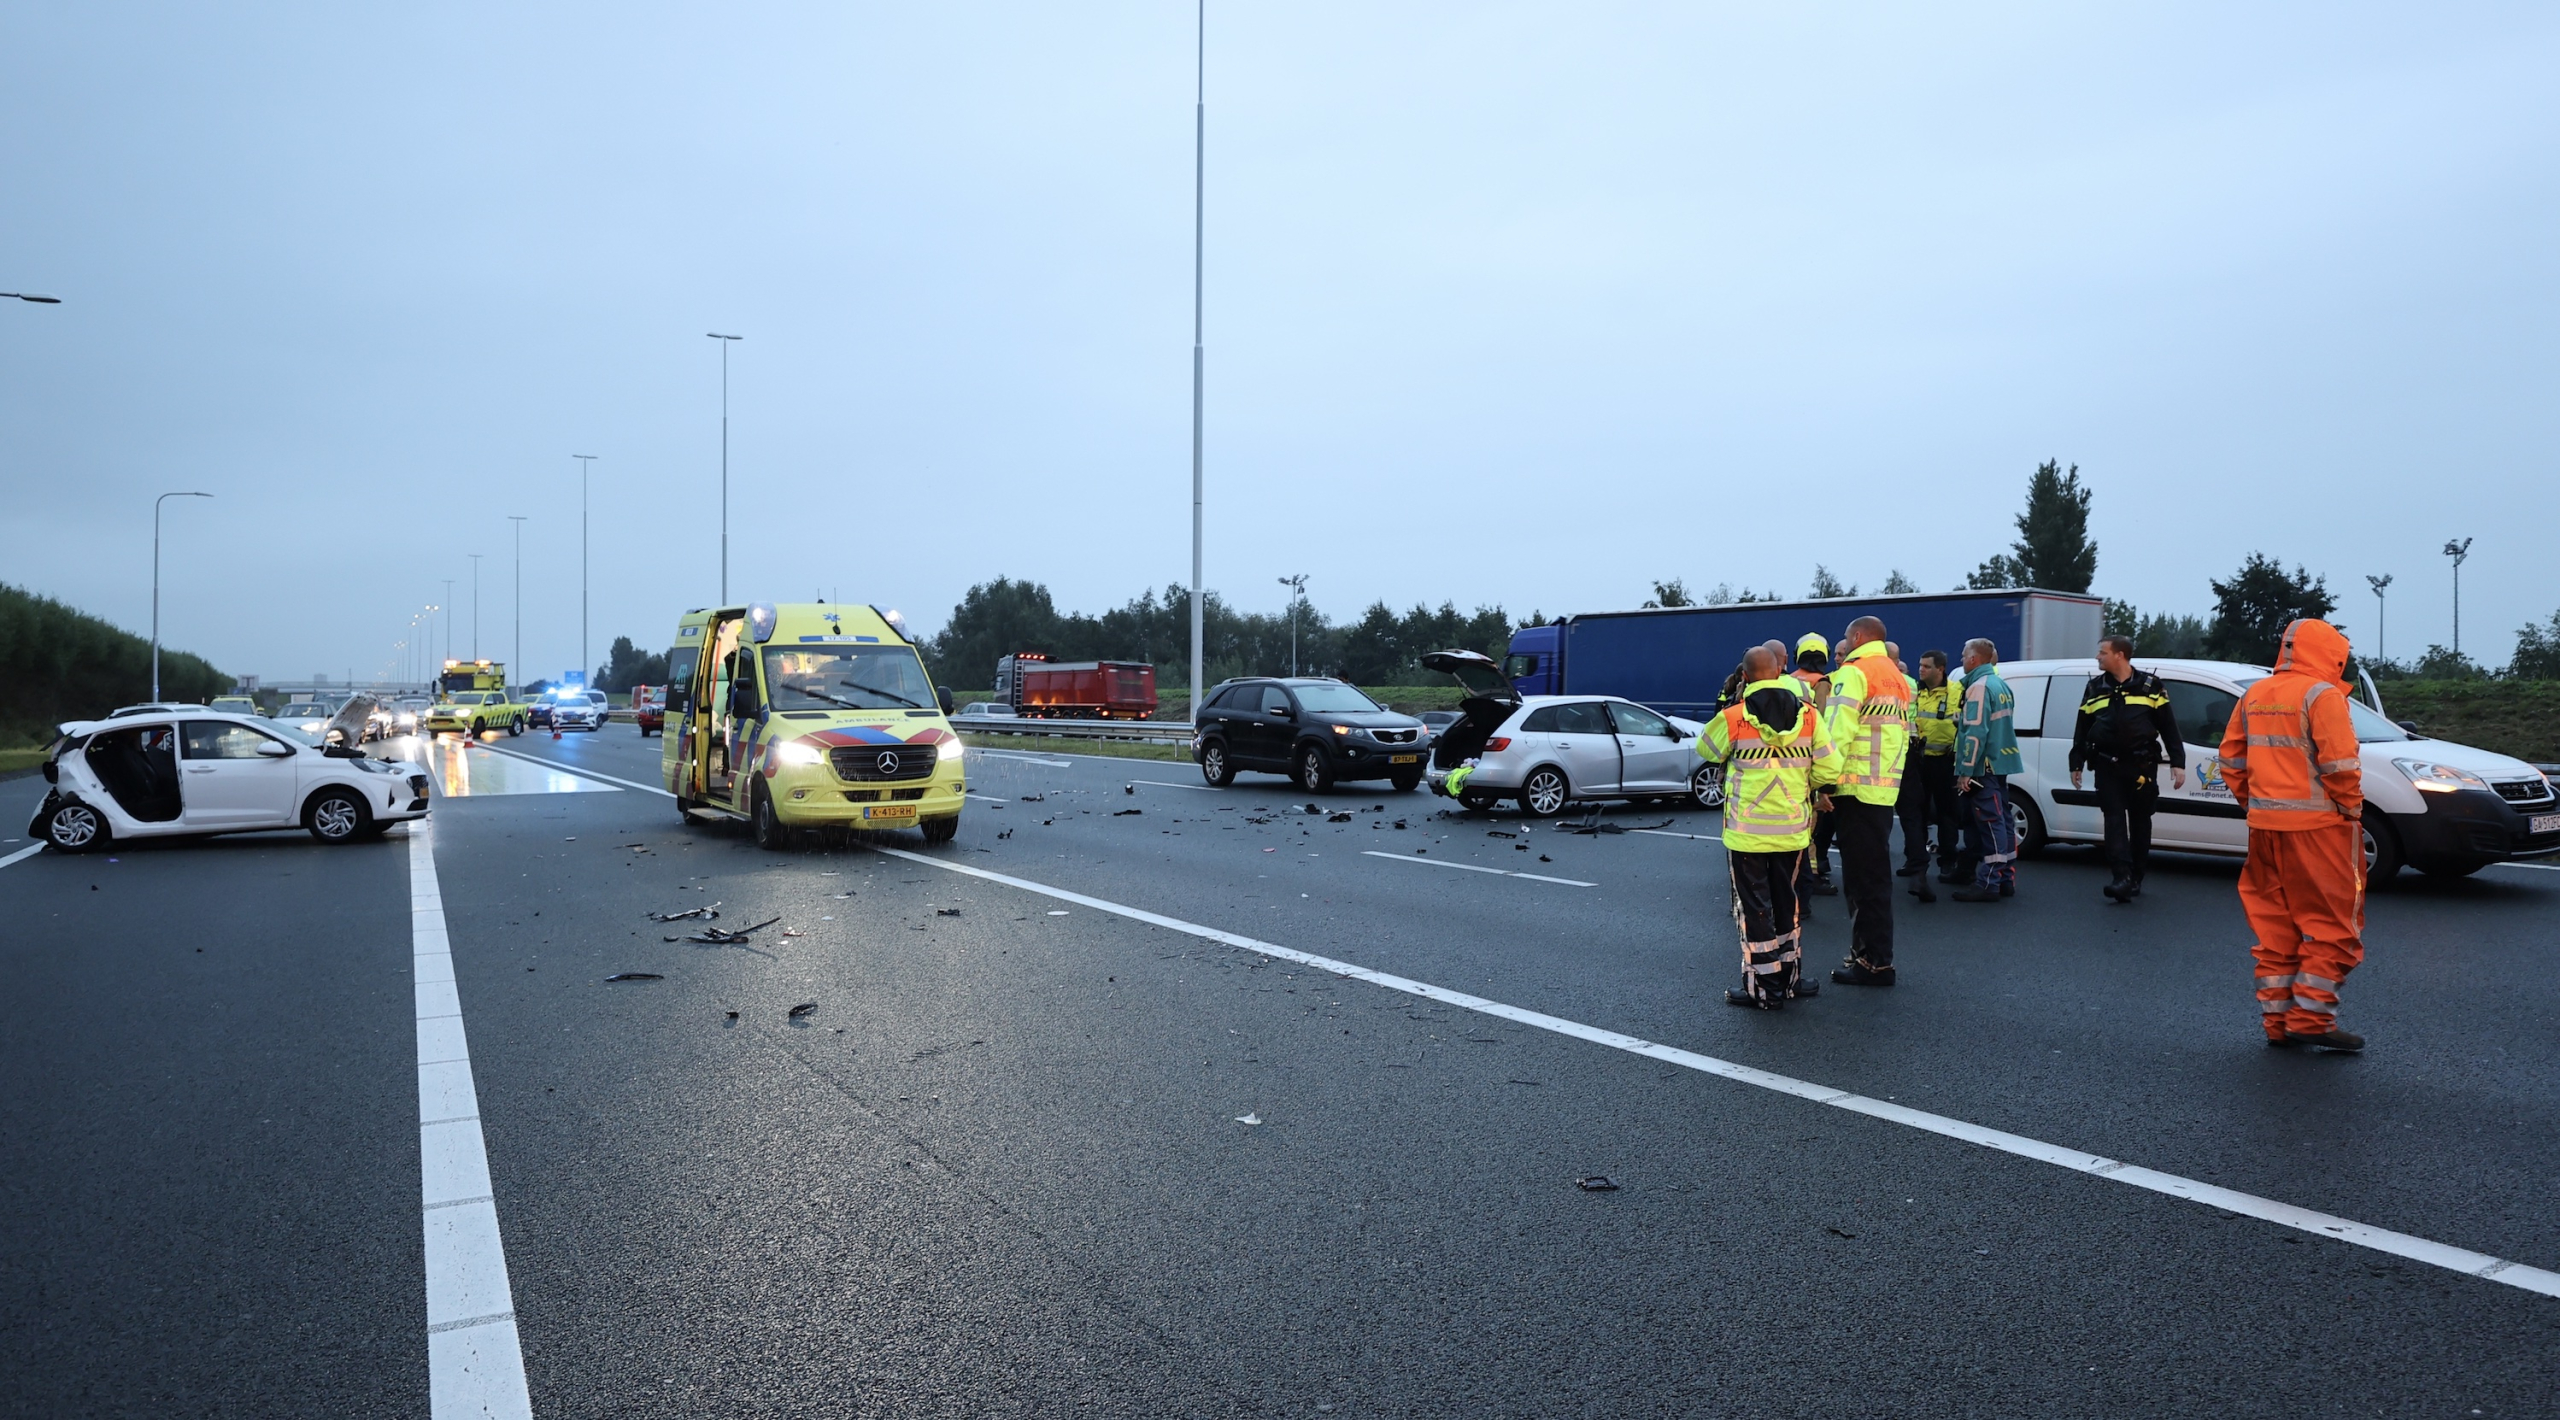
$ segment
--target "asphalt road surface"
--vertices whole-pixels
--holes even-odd
[[[534,1415],[2550,1415],[2559,1408],[2560,1224],[2560,986],[2549,967],[2560,872],[2513,867],[2378,892],[2342,1020],[2374,1042],[2364,1057],[2303,1056],[2260,1046],[2233,864],[2166,857],[2136,907],[2102,902],[2103,867],[2071,850],[2023,866],[2018,898],[1995,907],[1899,900],[1901,984],[1757,1014],[1721,1004],[1739,960],[1710,816],[1618,807],[1595,837],[1355,785],[1315,802],[1262,775],[1214,792],[1185,764],[975,750],[961,835],[767,853],[731,827],[682,823],[655,783],[659,744],[624,727],[440,749],[433,827],[346,849],[276,833],[0,866],[0,1414],[418,1416],[524,1395]],[[647,914],[716,904],[725,929],[780,918],[742,944],[697,944]],[[1808,967],[1845,955],[1845,912],[1818,898]],[[42,781],[0,782],[0,832],[22,834]]]

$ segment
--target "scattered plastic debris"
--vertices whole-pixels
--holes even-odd
[[[934,909],[936,917],[957,917],[961,915],[961,909],[955,908],[938,908]]]
[[[730,930],[713,927],[684,939],[691,942],[705,944],[730,944],[747,942],[752,933],[773,925],[781,920],[778,916],[745,928]]]
[[[1372,813],[1383,813],[1386,807],[1382,804],[1370,806],[1366,811]]]
[[[1134,796],[1136,789],[1136,783],[1132,782],[1124,785],[1124,794]]]
[[[1327,823],[1348,823],[1353,821],[1354,817],[1352,813],[1346,811],[1331,814],[1327,816]]]
[[[1318,804],[1312,803],[1308,803],[1303,806],[1305,813],[1311,815],[1321,815],[1324,811]]]
[[[1257,1126],[1263,1123],[1257,1113],[1248,1113],[1247,1115],[1235,1117],[1235,1122],[1249,1126]]]
[[[789,1008],[786,1014],[788,1019],[802,1019],[809,1015],[819,1008],[819,1002],[812,1001],[799,1004]]]
[[[999,832],[996,837],[999,841],[1010,839],[1013,833],[1012,829],[1008,828]]]
[[[1112,816],[1127,816],[1142,815],[1144,810],[1136,808],[1132,808],[1114,812]]]
[[[728,1021],[734,1022],[739,1019],[740,1012],[733,1010],[729,1010],[724,1012],[724,1018]]]
[[[1833,1226],[1826,1226],[1825,1231],[1835,1236],[1846,1239],[1855,1239],[1857,1235]]]
[[[1541,863],[1551,863],[1553,860],[1549,855],[1541,854],[1538,859]]]
[[[1396,830],[1406,830],[1408,826],[1407,820],[1399,819],[1393,822],[1392,827]]]
[[[1514,832],[1496,829],[1487,832],[1487,837],[1508,840],[1516,839],[1520,836]]]
[[[1045,794],[1027,794],[1019,796],[1017,802],[1045,802]]]
[[[661,974],[642,972],[623,972],[604,978],[606,983],[629,982],[656,981],[664,979]]]
[[[1584,1191],[1618,1191],[1621,1185],[1606,1176],[1589,1176],[1575,1179],[1576,1186]]]
[[[575,836],[569,836],[563,840],[567,842],[574,842],[578,840]]]
[[[1069,910],[1060,909],[1048,911],[1047,915],[1054,916],[1060,916],[1071,915]]]
[[[715,919],[719,916],[717,909],[721,904],[716,902],[708,906],[668,913],[651,912],[647,914],[648,920],[656,922],[670,922],[697,918],[707,921]]]

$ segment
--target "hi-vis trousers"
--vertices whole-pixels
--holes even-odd
[[[2252,827],[2239,889],[2240,901],[2257,938],[2253,949],[2261,1024],[2269,1037],[2324,1034],[2334,1028],[2340,984],[2363,959],[2361,935],[2365,874],[2360,824],[2341,818],[2333,825],[2289,832]]]
[[[1745,990],[1755,1001],[1784,1000],[1792,995],[1799,979],[1800,959],[1797,876],[1804,850],[1757,852],[1728,849],[1726,855],[1731,877],[1734,914],[1741,941]]]

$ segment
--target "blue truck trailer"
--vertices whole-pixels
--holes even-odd
[[[1836,647],[1850,621],[1867,614],[1880,618],[1914,670],[1922,651],[1940,648],[1956,666],[1965,640],[1987,637],[2004,661],[2089,656],[2102,632],[2103,602],[2097,596],[2026,589],[1990,590],[1654,609],[1575,615],[1514,632],[1504,668],[1519,693],[1619,695],[1665,713],[1698,720],[1713,714],[1722,685],[1749,647],[1774,638],[1792,649],[1804,633],[1819,633]]]

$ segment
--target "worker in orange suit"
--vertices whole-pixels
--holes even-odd
[[[2238,892],[2255,935],[2256,992],[2268,1045],[2353,1052],[2363,1048],[2363,1039],[2336,1026],[2339,987],[2362,958],[2364,878],[2360,760],[2343,677],[2350,649],[2345,635],[2323,620],[2297,619],[2286,629],[2276,672],[2249,687],[2229,720],[2219,755],[2225,782],[2248,815],[2248,854]]]

